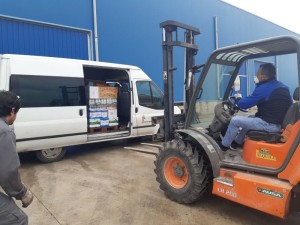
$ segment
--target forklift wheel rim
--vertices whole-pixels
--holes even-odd
[[[189,174],[184,162],[180,158],[173,156],[167,159],[164,164],[164,175],[167,181],[172,187],[177,189],[184,188],[188,181]],[[181,176],[176,175],[175,170],[175,168],[181,168],[183,175]]]

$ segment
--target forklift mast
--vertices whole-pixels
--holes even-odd
[[[195,43],[195,35],[200,34],[200,30],[196,28],[190,26],[179,22],[168,20],[169,21],[162,22],[159,27],[163,29],[163,38],[162,42],[163,56],[163,70],[164,92],[164,133],[165,141],[169,141],[173,138],[174,128],[173,124],[174,122],[174,92],[173,71],[177,69],[173,67],[173,46],[177,46],[185,48],[184,67],[185,65],[184,91],[185,89],[184,110],[185,115],[189,107],[190,102],[194,89],[194,75],[197,70],[197,67],[195,67],[195,55],[197,55],[198,47]],[[184,40],[179,42],[178,35],[179,29],[184,31]]]

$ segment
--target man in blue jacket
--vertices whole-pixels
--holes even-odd
[[[223,151],[230,149],[235,150],[236,145],[242,145],[246,134],[250,130],[258,130],[272,132],[279,132],[285,115],[288,109],[292,103],[292,99],[290,95],[289,88],[281,82],[277,81],[276,76],[276,69],[274,65],[270,63],[261,64],[254,80],[257,85],[254,91],[250,96],[243,98],[240,96],[235,96],[237,106],[242,109],[247,109],[256,105],[258,110],[254,116],[245,117],[243,116],[234,116],[231,120],[226,133],[223,139],[220,146]]]
[[[22,182],[19,172],[20,161],[16,149],[16,138],[14,132],[9,126],[13,124],[21,105],[20,100],[14,93],[7,91],[0,91],[0,185],[5,193],[0,191],[0,225],[28,225],[28,216],[20,209],[18,207],[12,198],[14,198],[21,201],[23,207],[27,207],[33,201],[33,194],[25,186]]]

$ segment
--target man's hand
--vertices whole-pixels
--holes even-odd
[[[22,203],[22,207],[25,208],[29,206],[32,202],[34,197],[32,193],[28,188],[26,192],[26,193],[21,199]]]
[[[235,99],[240,98],[242,98],[242,94],[238,93],[236,94],[234,94]]]

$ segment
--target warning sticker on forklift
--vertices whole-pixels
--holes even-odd
[[[257,187],[257,191],[260,193],[274,197],[283,199],[284,197],[285,196],[281,193],[271,190],[265,189],[266,188]]]
[[[163,80],[167,80],[167,72],[165,70],[163,73]]]
[[[277,161],[275,156],[271,155],[269,151],[269,150],[262,148],[258,149],[256,149],[256,158],[264,159],[273,161]]]

